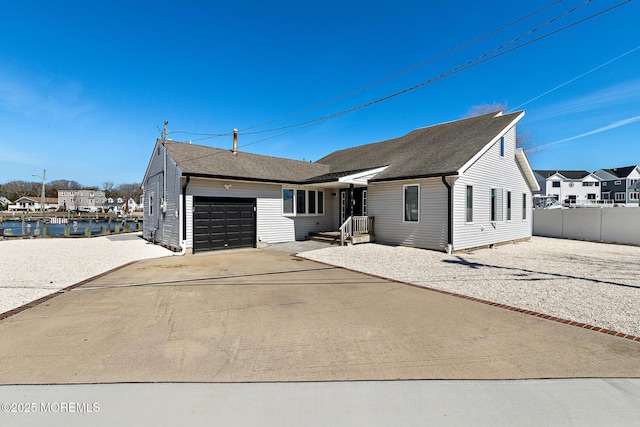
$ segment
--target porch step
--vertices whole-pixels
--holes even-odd
[[[321,241],[319,242],[337,243],[339,244],[340,235],[340,231],[330,231],[326,232],[310,232],[306,240]]]

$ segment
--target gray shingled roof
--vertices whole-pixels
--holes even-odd
[[[303,182],[314,176],[323,175],[329,172],[329,166],[320,164],[248,153],[240,151],[235,155],[229,150],[171,141],[166,142],[167,151],[176,162],[185,175],[222,178],[239,178],[258,181],[290,183]]]
[[[580,180],[590,174],[590,172],[583,170],[534,170],[535,173],[537,173],[546,179],[555,174],[558,173],[568,179],[573,179]]]
[[[602,169],[606,172],[619,178],[626,178],[633,171],[636,166],[634,165],[635,166],[630,166],[617,168],[609,169]]]
[[[167,151],[176,162],[185,175],[222,178],[231,178],[284,183],[304,183],[332,181],[346,175],[385,166],[389,166],[377,175],[373,181],[446,175],[454,174],[522,113],[522,111],[504,115],[489,114],[426,127],[415,130],[404,136],[393,139],[336,151],[313,163],[241,152],[235,155],[229,150],[171,141],[166,142]]]
[[[519,116],[522,111],[498,116],[493,113],[417,129],[402,137],[332,152],[315,163],[330,165],[330,172],[334,173],[375,168],[389,165],[387,169],[377,175],[372,181],[392,180],[413,177],[423,177],[453,174],[459,170],[495,137]]]

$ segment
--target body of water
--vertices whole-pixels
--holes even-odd
[[[81,221],[69,220],[69,224],[45,224],[49,231],[49,236],[63,236],[65,227],[69,227],[69,231],[71,235],[85,235],[87,227],[91,229],[91,234],[100,234],[102,231],[110,228],[111,232],[115,231],[116,226],[119,226],[119,231],[123,231],[125,224],[121,221],[111,221],[111,223],[104,221]],[[31,236],[36,235],[36,229],[40,229],[39,233],[43,235],[42,225],[42,221],[4,221],[0,223],[0,230],[4,230],[0,234],[18,236]],[[142,230],[142,221],[135,222],[127,220],[126,224],[130,227],[130,230]]]

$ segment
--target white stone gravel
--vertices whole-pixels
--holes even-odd
[[[439,289],[550,315],[640,337],[640,247],[537,237],[533,237],[530,241],[451,255],[439,252],[412,248],[365,244],[346,247],[332,247],[300,253],[301,257],[422,286]]]
[[[151,244],[141,238],[140,233],[123,234],[90,238],[64,238],[0,240],[0,314],[69,286],[133,261],[172,255],[169,250],[157,245]]]

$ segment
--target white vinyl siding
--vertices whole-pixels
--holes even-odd
[[[400,181],[396,182],[370,183],[367,190],[368,206],[368,216],[375,216],[375,227],[376,241],[383,244],[391,244],[439,250],[444,250],[447,243],[447,189],[439,177],[405,182]],[[404,185],[416,185],[420,186],[419,197],[419,222],[404,222],[404,213],[399,211],[404,210]]]
[[[504,158],[500,156],[500,144],[494,144],[453,183],[453,213],[454,217],[453,234],[453,250],[460,250],[519,239],[531,237],[532,226],[530,212],[531,204],[522,201],[521,197],[531,198],[531,192],[515,158],[515,127],[505,134]],[[491,189],[510,191],[512,195],[512,206],[526,206],[522,209],[512,209],[512,222],[492,222],[490,217],[491,213]],[[468,223],[466,216],[466,197],[468,184],[473,186],[474,199],[473,204],[473,223]],[[503,194],[502,203],[499,207],[503,213],[506,209],[506,198]]]

